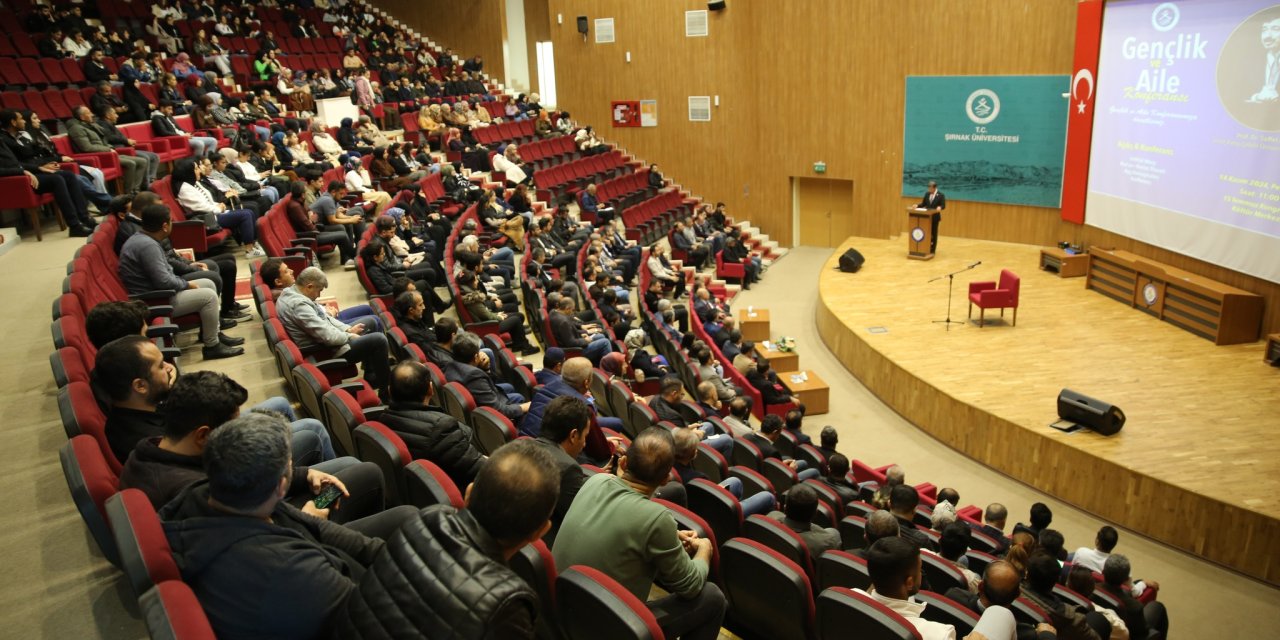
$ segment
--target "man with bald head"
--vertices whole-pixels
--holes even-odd
[[[670,511],[649,499],[666,481],[674,463],[674,440],[669,430],[653,426],[640,433],[619,462],[619,475],[598,472],[583,485],[562,523],[552,550],[558,567],[585,565],[605,573],[642,601],[647,601],[655,581],[672,595],[646,602],[666,636],[696,640],[717,639],[726,607],[725,595],[707,578],[713,549],[711,541],[691,531],[680,531]]]
[[[598,415],[593,402],[587,398],[593,365],[586,357],[574,357],[566,360],[562,366],[560,378],[540,387],[534,395],[527,413],[519,426],[519,434],[536,438],[540,435],[543,418],[548,406],[553,399],[563,396],[576,397],[591,406],[593,428],[587,434],[587,442],[582,455],[594,463],[603,466],[612,455],[614,446],[606,438],[599,428],[607,428],[619,432],[622,428],[622,421],[618,418]]]
[[[975,594],[962,587],[955,587],[947,591],[945,596],[977,613],[981,614],[991,607],[1011,607],[1013,603],[1021,594],[1021,579],[1017,570],[1008,561],[998,560],[988,565],[978,586],[978,592]],[[1054,629],[1051,625],[1043,624],[1036,626],[1020,622],[1017,626],[1017,640],[1048,640],[1056,637]]]

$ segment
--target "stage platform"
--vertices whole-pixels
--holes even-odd
[[[1084,288],[1085,278],[1062,278],[1038,268],[1041,247],[943,237],[935,260],[924,262],[907,259],[905,239],[850,238],[834,253],[821,274],[815,322],[825,344],[866,387],[909,421],[955,449],[999,471],[1129,529],[1275,585],[1280,585],[1280,439],[1270,430],[1280,424],[1280,372],[1262,361],[1263,342],[1222,347]],[[1086,430],[1067,435],[1048,426],[1057,419],[1056,398],[1063,387],[1118,405],[1128,417],[1122,432],[1108,438]],[[989,309],[985,328],[966,320],[968,283],[997,279],[1003,267],[1021,277],[1021,297],[1016,327]],[[966,321],[948,330],[932,321],[947,317],[947,280],[927,282],[978,260],[982,265],[956,276],[951,318]],[[838,255],[855,246],[867,259],[856,275],[837,271]]]

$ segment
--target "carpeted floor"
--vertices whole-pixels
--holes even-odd
[[[6,550],[0,596],[7,604],[0,613],[0,628],[6,638],[138,638],[146,635],[132,602],[133,597],[119,573],[99,556],[69,498],[56,455],[65,438],[57,413],[54,388],[48,365],[50,306],[60,288],[66,264],[81,241],[53,232],[40,244],[33,237],[0,259],[0,321],[8,338],[0,346],[0,408],[0,468],[4,481],[5,518],[0,543]],[[1054,527],[1064,532],[1071,548],[1090,543],[1100,521],[986,469],[922,433],[875,400],[820,343],[812,321],[816,276],[831,250],[801,247],[784,258],[767,273],[763,282],[741,296],[738,303],[770,308],[775,336],[785,334],[797,338],[802,368],[815,370],[832,386],[830,414],[812,418],[805,430],[815,435],[823,424],[835,425],[841,434],[840,451],[873,464],[896,462],[905,466],[910,483],[929,481],[958,489],[965,503],[1003,502],[1011,508],[1011,519],[1024,519],[1030,503],[1043,500],[1055,510]],[[1118,550],[1131,558],[1136,574],[1161,582],[1161,600],[1169,605],[1175,638],[1280,637],[1280,594],[1275,590],[1123,531]],[[247,338],[247,355],[211,363],[210,368],[225,372],[250,389],[252,402],[284,392],[256,320],[229,332]],[[363,297],[353,274],[332,266],[330,292],[344,305],[357,304]],[[186,370],[205,368],[194,349],[182,358]]]

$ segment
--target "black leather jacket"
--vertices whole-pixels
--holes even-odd
[[[429,638],[504,639],[533,638],[539,599],[533,589],[506,565],[498,545],[468,511],[437,504],[423,510],[419,519],[412,519],[390,538],[347,602],[347,606],[335,616],[332,638],[352,639]]]

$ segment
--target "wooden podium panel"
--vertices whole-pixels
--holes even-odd
[[[744,340],[750,340],[756,342],[762,342],[770,339],[770,317],[768,309],[754,307],[750,309],[738,309],[738,327]]]
[[[785,352],[777,349],[776,345],[770,343],[771,349],[766,349],[763,342],[757,342],[754,347],[758,357],[766,359],[769,363],[772,370],[780,375],[787,372],[799,371],[799,359],[798,355],[795,351]]]
[[[908,209],[908,259],[927,260],[932,259],[935,255],[931,252],[932,240],[932,211],[913,208]]]
[[[810,416],[828,413],[830,388],[814,371],[802,371],[779,377],[788,388],[805,406],[805,415]],[[803,373],[803,380],[797,380],[792,377],[800,377]]]
[[[1083,277],[1087,275],[1090,260],[1088,254],[1069,254],[1061,248],[1054,247],[1041,250],[1040,269],[1057,273],[1060,278]]]
[[[1091,248],[1086,288],[1092,289],[1220,345],[1256,342],[1260,336],[1264,302],[1262,296],[1167,265],[1149,260],[1125,251]]]

